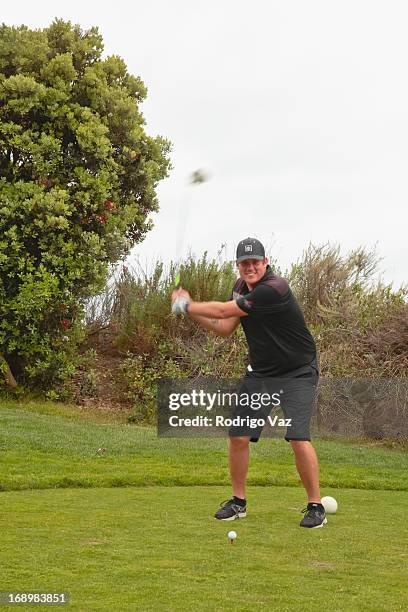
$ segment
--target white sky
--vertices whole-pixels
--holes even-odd
[[[328,241],[340,244],[344,252],[357,246],[378,247],[384,279],[398,285],[407,281],[408,111],[408,80],[406,76],[408,5],[403,1],[347,0],[331,3],[326,0],[232,1],[151,0],[147,2],[39,1],[35,3],[24,1],[3,4],[0,19],[9,25],[25,24],[31,27],[45,27],[56,17],[68,19],[86,28],[97,25],[105,41],[105,54],[117,54],[124,58],[130,72],[141,77],[148,88],[148,97],[142,108],[150,135],[162,134],[173,142],[172,175],[158,187],[161,210],[154,218],[155,228],[133,253],[144,264],[160,257],[166,260],[175,256],[181,209],[189,210],[182,252],[208,253],[215,255],[223,242],[227,244],[226,254],[233,259],[236,242],[249,235],[260,238],[283,268],[298,259],[310,241],[320,245]],[[212,178],[201,186],[188,187],[189,174],[197,168],[204,168]]]

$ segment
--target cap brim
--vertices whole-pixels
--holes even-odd
[[[240,258],[236,259],[236,263],[238,263],[245,260],[251,260],[249,259],[258,260],[263,260],[264,258],[264,256],[256,255],[248,255],[250,254],[239,257]]]

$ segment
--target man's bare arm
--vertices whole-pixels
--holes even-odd
[[[248,314],[239,308],[235,300],[231,300],[227,302],[197,302],[191,301],[188,306],[188,312],[189,316],[198,315],[210,319],[218,319],[222,320],[232,318],[239,318],[247,315]]]
[[[231,317],[227,319],[210,319],[206,317],[199,315],[195,314],[191,314],[190,317],[195,320],[204,328],[211,331],[220,336],[226,337],[232,335],[232,334],[238,326],[240,322],[240,317]]]
[[[234,332],[240,321],[240,317],[248,315],[238,307],[235,300],[231,300],[227,302],[198,302],[190,301],[186,304],[188,315],[199,323],[204,328],[214,332],[218,335],[223,336],[229,336]],[[180,297],[191,299],[187,291],[181,288],[172,292],[172,297],[173,303]]]

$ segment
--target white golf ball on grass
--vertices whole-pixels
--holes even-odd
[[[228,537],[231,543],[233,543],[237,536],[236,532],[232,530],[228,532]]]
[[[327,514],[335,514],[337,511],[338,505],[336,499],[330,496],[326,496],[321,499],[321,502]]]

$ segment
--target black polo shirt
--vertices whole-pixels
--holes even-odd
[[[316,358],[316,346],[313,338],[306,324],[300,307],[288,284],[287,280],[277,276],[273,273],[271,267],[267,266],[266,273],[250,292],[244,280],[239,279],[234,286],[231,299],[235,299],[239,308],[249,315],[240,319],[249,347],[250,364],[255,374],[263,376],[280,376],[308,365]]]

